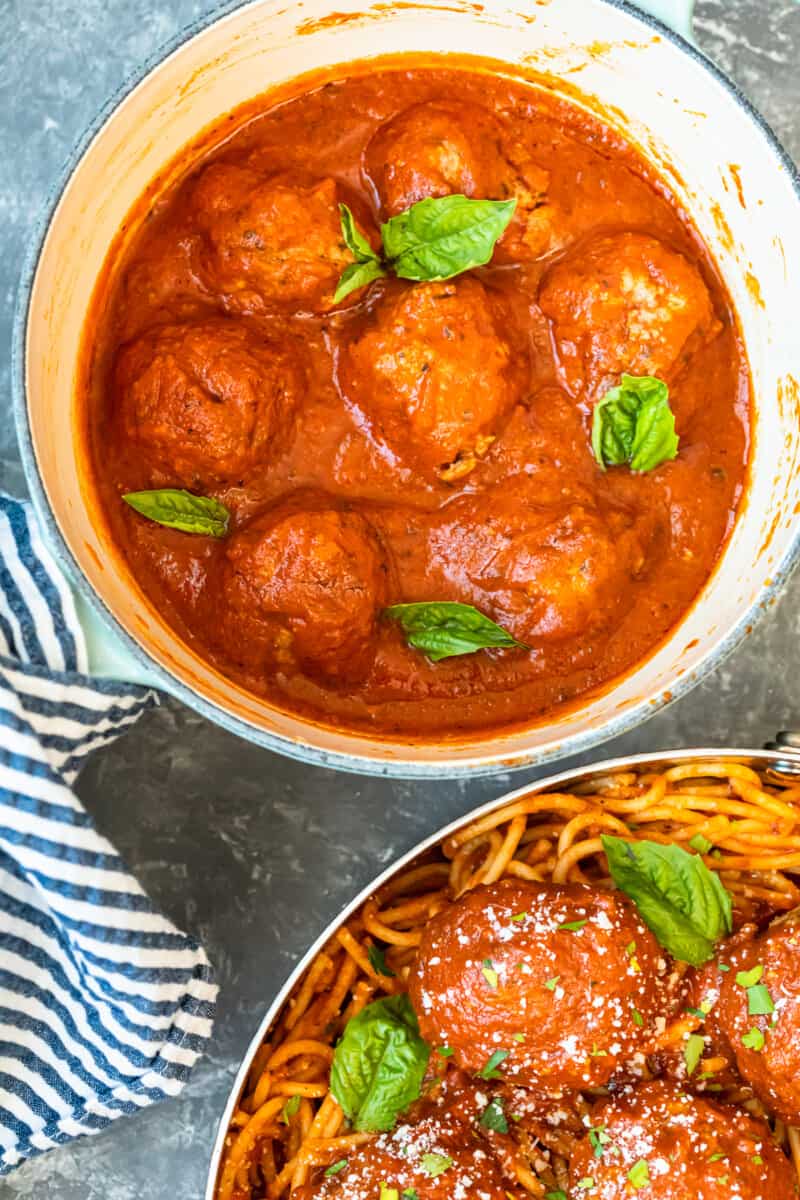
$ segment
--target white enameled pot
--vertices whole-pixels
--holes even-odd
[[[429,0],[398,4],[357,0],[257,0],[187,33],[128,85],[86,135],[44,216],[24,274],[16,329],[16,413],[28,479],[42,522],[79,595],[97,671],[147,681],[181,698],[215,721],[271,749],[311,762],[357,771],[411,777],[452,776],[511,769],[577,752],[629,728],[690,687],[732,648],[772,600],[797,555],[800,503],[800,343],[797,332],[800,297],[800,183],[791,162],[746,100],[688,41],[651,15],[618,0]],[[138,197],[183,148],[227,112],[262,92],[312,71],[367,58],[413,51],[480,55],[546,75],[639,143],[686,205],[716,259],[737,307],[753,376],[756,405],[751,487],[721,564],[692,611],[651,658],[604,694],[535,728],[437,746],[342,733],[277,711],[219,676],[176,638],[150,605],[111,546],[81,479],[80,433],[73,401],[82,323],[110,244]],[[648,6],[688,35],[691,0],[659,0]]]
[[[389,866],[348,904],[316,939],[294,968],[270,1004],[244,1055],[219,1122],[208,1174],[205,1200],[214,1200],[222,1162],[226,1136],[257,1053],[299,981],[321,949],[346,924],[368,899],[393,878],[406,870],[413,862],[463,828],[523,797],[551,791],[568,792],[619,771],[662,771],[689,763],[741,763],[759,772],[774,773],[785,780],[793,781],[800,777],[800,731],[779,733],[766,750],[716,749],[697,748],[620,758],[594,763],[586,767],[553,775],[490,801],[432,834]]]

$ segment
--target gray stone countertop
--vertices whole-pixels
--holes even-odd
[[[531,772],[470,782],[406,783],[345,776],[280,759],[235,738],[168,699],[114,747],[96,756],[82,775],[78,790],[103,831],[114,841],[149,892],[179,926],[196,932],[208,949],[222,986],[213,1048],[180,1098],[119,1122],[108,1131],[30,1162],[0,1184],[0,1196],[57,1200],[194,1200],[201,1196],[216,1122],[239,1060],[270,999],[304,949],[353,894],[381,868],[440,824],[537,774]],[[215,6],[190,0],[0,0],[0,412],[0,487],[20,495],[25,491],[10,417],[8,350],[13,299],[23,245],[42,199],[72,145],[121,80],[167,39]],[[691,745],[759,746],[777,728],[800,723],[800,575],[745,643],[709,680],[644,726],[609,745],[593,757]],[[702,48],[734,77],[766,116],[790,152],[800,157],[800,6],[792,0],[699,0],[695,33]]]

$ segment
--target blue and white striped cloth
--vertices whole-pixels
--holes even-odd
[[[178,1093],[206,1046],[212,1026],[216,990],[203,949],[159,913],[72,792],[71,785],[89,751],[115,740],[156,698],[144,688],[87,677],[87,651],[70,592],[38,532],[28,505],[0,495],[0,1175],[27,1158],[84,1134],[98,1132],[119,1117]]]

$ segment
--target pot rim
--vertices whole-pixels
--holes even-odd
[[[550,790],[565,784],[576,785],[594,776],[601,776],[614,771],[653,766],[672,766],[689,761],[706,762],[742,762],[749,766],[776,767],[794,756],[800,769],[800,751],[758,750],[735,748],[691,748],[687,748],[621,756],[567,769],[534,781],[485,802],[422,839],[419,843],[398,857],[357,893],[314,940],[292,970],[268,1007],[244,1053],[219,1120],[210,1158],[205,1200],[214,1200],[224,1145],[232,1116],[258,1048],[302,975],[325,944],[374,892],[421,855],[467,825],[521,797]]]
[[[221,727],[264,748],[304,763],[364,775],[411,779],[473,778],[540,765],[588,750],[635,727],[688,692],[728,656],[777,597],[800,558],[800,522],[779,563],[770,571],[770,580],[719,643],[712,647],[692,671],[675,680],[670,690],[640,700],[623,713],[598,727],[551,743],[547,748],[533,748],[510,755],[501,748],[451,763],[445,757],[435,762],[418,762],[413,757],[381,759],[352,752],[326,750],[259,727],[200,695],[159,662],[130,635],[83,573],[63,535],[48,498],[35,453],[28,413],[25,365],[30,304],[40,256],[63,193],[96,137],[111,119],[127,96],[184,44],[242,8],[254,7],[263,0],[228,0],[213,12],[190,23],[158,48],[125,79],[79,137],[52,184],[39,211],[26,247],[17,290],[12,332],[11,365],[12,406],[22,464],[34,509],[58,562],[95,617],[118,637],[134,660],[151,675],[158,686]],[[800,204],[800,171],[768,123],[734,82],[697,48],[665,23],[626,0],[594,0],[621,11],[657,33],[711,74],[760,132],[767,143],[779,169],[786,173]]]

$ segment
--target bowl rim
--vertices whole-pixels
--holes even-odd
[[[748,766],[776,767],[787,759],[787,751],[732,748],[689,747],[685,748],[619,756],[569,768],[533,781],[486,801],[426,836],[415,846],[399,855],[345,905],[317,936],[292,969],[267,1008],[243,1054],[218,1123],[212,1147],[204,1200],[214,1200],[225,1142],[231,1119],[256,1053],[273,1023],[305,971],[326,943],[364,903],[371,895],[417,858],[472,822],[523,797],[567,785],[574,786],[593,777],[605,775],[614,771],[654,766],[668,767],[689,762],[738,762]],[[800,771],[800,751],[793,751],[795,757]]]
[[[227,0],[222,6],[186,25],[132,70],[87,126],[58,171],[39,210],[26,246],[17,288],[12,331],[11,362],[12,407],[21,459],[33,506],[51,549],[70,582],[105,629],[116,635],[134,661],[152,677],[155,686],[177,698],[210,721],[259,746],[300,762],[357,774],[403,779],[474,778],[541,765],[589,750],[632,729],[684,695],[718,666],[738,645],[779,594],[800,558],[800,520],[779,562],[770,571],[768,580],[735,624],[692,670],[674,681],[670,689],[652,697],[646,695],[617,716],[595,728],[552,741],[548,747],[509,752],[482,752],[453,763],[444,754],[439,761],[421,762],[407,756],[382,759],[353,751],[329,750],[264,729],[203,696],[161,664],[130,635],[81,570],[60,529],[37,462],[28,414],[26,378],[26,349],[31,300],[41,252],[65,190],[89,148],[129,94],[187,42],[241,10],[258,6],[264,0]],[[800,205],[800,171],[768,123],[739,88],[703,52],[662,21],[626,0],[593,0],[620,11],[654,31],[710,74],[763,136],[779,169],[786,174]],[[354,743],[359,734],[347,733]]]

